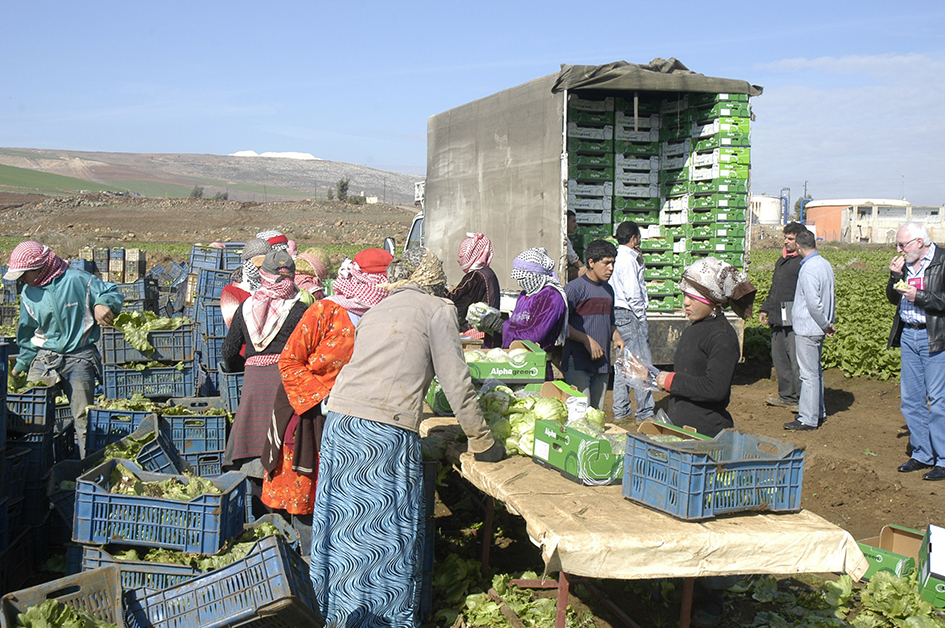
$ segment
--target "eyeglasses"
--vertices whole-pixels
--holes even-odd
[[[911,243],[920,238],[916,237],[904,243],[896,243],[896,248],[899,249],[903,250]]]

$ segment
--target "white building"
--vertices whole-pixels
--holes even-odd
[[[806,223],[816,225],[817,236],[827,241],[894,243],[897,230],[905,223],[911,221],[925,223],[933,240],[940,241],[945,237],[945,225],[942,221],[943,207],[914,206],[906,200],[890,199],[838,199],[832,200],[811,201],[804,206],[803,218]]]

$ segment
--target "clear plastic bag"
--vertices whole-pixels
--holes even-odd
[[[475,329],[484,332],[491,333],[501,328],[502,319],[500,311],[481,302],[470,304],[467,311],[466,322]]]
[[[615,371],[627,381],[632,388],[653,391],[658,391],[657,378],[659,371],[649,361],[643,360],[634,354],[626,345],[615,362]]]

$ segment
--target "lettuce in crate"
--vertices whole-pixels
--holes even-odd
[[[191,321],[184,317],[161,317],[150,311],[144,312],[123,312],[114,319],[113,326],[122,332],[127,342],[137,350],[143,353],[150,353],[155,350],[148,339],[148,333],[152,331],[173,330]]]

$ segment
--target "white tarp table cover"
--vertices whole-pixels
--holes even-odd
[[[460,456],[461,475],[483,492],[504,503],[510,511],[524,517],[531,541],[541,548],[547,572],[563,571],[573,575],[609,579],[638,579],[748,574],[776,574],[844,572],[857,579],[867,570],[867,561],[849,533],[808,510],[792,514],[747,513],[701,522],[684,522],[624,499],[620,485],[590,488],[573,482],[527,458],[518,455],[497,463],[477,462],[469,452]],[[440,418],[432,420],[442,426],[448,422]]]

